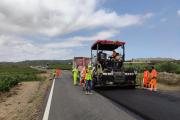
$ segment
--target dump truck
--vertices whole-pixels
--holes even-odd
[[[85,57],[74,57],[72,65],[72,69],[73,71],[74,67],[75,69],[78,64],[78,71],[79,71],[78,75],[78,79],[81,80],[82,80],[83,76],[83,74],[82,74],[84,70],[88,67],[89,64],[90,66],[91,58]]]

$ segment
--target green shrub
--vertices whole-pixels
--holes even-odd
[[[19,75],[15,74],[17,75],[10,75],[12,76],[5,75],[1,75],[0,78],[0,91],[3,92],[9,92],[10,88],[14,87],[15,86],[22,81],[39,81],[47,79],[45,78],[47,77],[37,76],[37,74],[25,74]]]
[[[180,74],[180,69],[176,69],[174,72],[174,73],[179,74]]]
[[[1,76],[0,79],[0,91],[3,92],[9,92],[10,88],[11,88],[17,85],[20,81],[20,79],[18,75],[13,76],[9,76],[3,75],[5,76]]]
[[[172,73],[177,69],[177,65],[174,63],[168,62],[164,62],[166,63],[162,63],[160,66],[161,72],[167,71],[166,72]]]
[[[52,69],[56,69],[59,68],[57,69],[65,70],[72,69],[72,65],[66,64],[62,64],[60,65],[50,65],[50,68]]]

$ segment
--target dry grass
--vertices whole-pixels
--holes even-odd
[[[41,108],[44,100],[51,85],[52,81],[49,80],[49,79],[51,76],[51,74],[50,74],[48,79],[47,79],[44,81],[40,81],[39,85],[38,90],[30,99],[29,102],[28,100],[29,105],[25,107],[22,111],[19,112],[18,116],[17,116],[13,119],[26,120],[32,120],[36,119],[39,114]]]
[[[0,100],[0,114],[0,120],[35,120],[39,114],[41,108],[44,100],[50,87],[51,87],[52,82],[53,81],[48,79],[53,76],[51,72],[49,72],[45,74],[41,74],[38,76],[42,76],[47,78],[46,80],[29,82],[22,82],[22,84],[20,84],[11,89],[12,90],[8,93],[5,93],[1,95]]]

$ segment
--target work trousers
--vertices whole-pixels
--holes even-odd
[[[55,79],[56,75],[57,74],[53,74],[53,79]]]
[[[156,90],[156,79],[152,79],[151,82],[151,88],[155,88]]]
[[[149,88],[149,80],[145,79],[144,80],[144,87]]]
[[[92,80],[86,80],[86,91],[88,91],[88,84],[89,86],[89,92],[91,92],[92,86]]]
[[[58,79],[59,78],[59,74],[57,74]]]
[[[83,87],[86,87],[86,83],[85,76],[83,78],[84,82]]]
[[[77,85],[77,79],[78,75],[74,75],[74,85]]]

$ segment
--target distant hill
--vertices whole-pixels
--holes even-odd
[[[160,57],[156,58],[141,58],[133,59],[133,61],[143,62],[148,61],[174,61],[176,59],[168,58],[163,58]]]
[[[28,66],[26,65],[30,66],[28,65],[42,66],[46,65],[48,62],[50,66],[51,65],[64,64],[66,64],[72,63],[72,61],[74,60],[70,59],[68,60],[27,60],[19,62],[0,62],[0,65],[7,65],[22,66]]]

